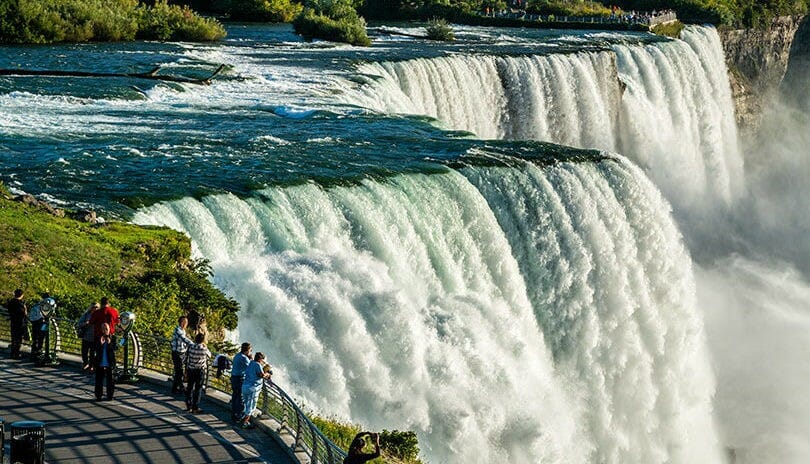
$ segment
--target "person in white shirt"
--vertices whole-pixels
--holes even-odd
[[[183,383],[185,359],[188,347],[193,343],[187,336],[185,330],[188,325],[188,320],[186,316],[182,316],[178,318],[178,325],[174,330],[171,340],[172,359],[174,371],[171,393],[184,393]]]

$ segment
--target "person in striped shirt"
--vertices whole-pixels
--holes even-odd
[[[202,333],[198,333],[195,338],[195,343],[188,347],[187,354],[187,377],[186,400],[186,410],[196,414],[202,412],[199,407],[205,370],[212,355],[205,344],[205,335]]]
[[[188,348],[193,342],[187,336],[185,330],[188,325],[188,320],[186,316],[182,316],[178,318],[178,325],[174,330],[171,340],[172,359],[174,371],[171,393],[184,393],[183,382],[183,372],[186,354]]]

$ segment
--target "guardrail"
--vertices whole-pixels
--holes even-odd
[[[623,14],[608,16],[575,16],[530,14],[523,11],[503,11],[505,12],[483,13],[478,14],[487,17],[521,20],[534,22],[555,23],[602,24],[609,24],[613,25],[628,24],[646,25],[651,27],[658,24],[677,20],[677,14],[673,11],[668,11],[654,14],[646,12],[641,13]]]
[[[302,452],[306,454],[312,464],[340,464],[346,456],[346,452],[324,436],[286,392],[273,382],[265,381],[256,407],[264,414],[275,419],[279,425],[275,432],[287,431],[295,442],[289,447],[293,453]],[[128,364],[131,369],[147,369],[170,376],[173,372],[171,357],[170,339],[160,336],[129,331],[128,340],[130,346]],[[76,321],[64,318],[55,318],[50,325],[51,335],[50,340],[51,350],[74,355],[81,355],[81,340],[76,335],[74,328]],[[212,388],[228,395],[232,394],[229,376],[218,378],[209,376],[211,365],[206,371],[204,388]],[[10,343],[10,325],[6,309],[0,305],[0,340]],[[122,356],[122,350],[117,350],[116,356]],[[119,361],[118,366],[124,365]]]

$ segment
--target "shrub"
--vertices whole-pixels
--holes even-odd
[[[158,0],[153,7],[139,7],[140,25],[137,37],[141,39],[154,40],[214,41],[223,38],[225,34],[224,27],[214,19],[201,17],[192,11],[188,6],[168,5],[167,0]]]
[[[371,42],[367,35],[365,20],[359,16],[349,0],[312,0],[305,6],[303,10],[293,21],[295,32],[308,40],[315,38],[364,46],[369,46]]]
[[[417,437],[414,431],[383,430],[380,434],[381,462],[386,463],[411,464],[423,464],[418,458],[419,450]],[[363,429],[361,425],[344,423],[338,420],[325,418],[309,413],[309,417],[322,433],[334,443],[343,449],[347,449],[355,436]]]
[[[202,18],[187,7],[169,6],[165,0],[159,0],[154,7],[139,6],[138,0],[41,0],[35,1],[13,0],[0,0],[0,43],[40,43],[131,40],[138,38],[169,40],[211,41],[225,37],[224,28],[215,20]]]
[[[670,37],[674,38],[678,38],[681,32],[685,26],[682,22],[678,21],[666,23],[656,25],[651,28],[652,32],[658,35]]]
[[[297,15],[301,13],[303,6],[298,3],[293,3],[288,0],[232,0],[231,4],[230,13],[231,19],[246,21],[265,22],[282,22],[287,23],[292,21]]]
[[[432,18],[429,22],[425,29],[426,29],[427,37],[432,40],[443,41],[454,41],[454,33],[451,25],[446,20],[438,18]]]
[[[418,457],[419,452],[418,439],[416,435],[413,431],[383,430],[380,436],[380,441],[381,449],[384,450],[386,455],[391,456],[401,461],[408,462],[419,462]]]

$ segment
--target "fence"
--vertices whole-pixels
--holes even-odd
[[[554,23],[600,24],[609,25],[619,25],[623,24],[634,25],[654,26],[658,24],[677,20],[677,14],[673,11],[668,11],[652,13],[646,12],[639,13],[633,12],[629,14],[622,14],[611,16],[579,16],[547,15],[531,14],[521,11],[503,11],[483,15],[498,18],[529,21],[533,22]]]
[[[273,418],[278,422],[277,432],[285,431],[294,438],[294,442],[290,447],[293,452],[304,452],[312,464],[341,464],[347,453],[322,434],[286,392],[273,382],[265,381],[262,388],[257,407],[263,414]],[[138,333],[131,331],[128,338],[130,346],[128,364],[133,369],[144,368],[170,376],[173,372],[169,339],[151,334]],[[57,317],[51,324],[50,350],[79,356],[81,352],[81,341],[77,336],[74,329],[76,321]],[[208,374],[209,368],[206,373],[205,388],[213,388],[230,396],[231,393],[229,377],[213,378]],[[0,340],[10,342],[10,326],[6,309],[0,306]],[[121,349],[116,356],[124,356]],[[119,361],[118,366],[124,365]]]

